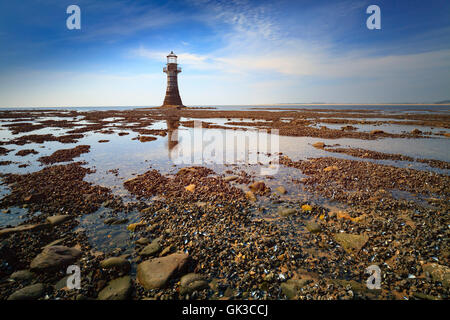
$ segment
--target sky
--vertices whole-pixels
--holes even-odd
[[[118,106],[157,106],[162,104],[166,87],[166,76],[162,71],[168,53],[173,50],[183,71],[179,75],[179,89],[184,105],[234,105],[319,102],[340,103],[432,102],[450,99],[450,0],[361,1],[287,0],[256,1],[236,0],[219,1],[199,0],[174,1],[86,0],[0,1],[0,107]],[[369,30],[366,25],[367,7],[374,4],[379,6],[381,14],[381,29]],[[66,25],[68,5],[79,5],[81,12],[81,29],[69,30]]]

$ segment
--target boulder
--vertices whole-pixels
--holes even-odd
[[[182,253],[175,253],[168,256],[147,260],[139,264],[137,270],[137,279],[142,286],[147,290],[160,288],[164,287],[169,279],[175,275],[180,273],[185,267],[189,259],[189,255]]]
[[[106,287],[101,290],[98,295],[98,300],[126,300],[130,295],[132,291],[132,282],[130,276],[126,276],[119,278],[115,279],[109,282]]]
[[[33,285],[27,286],[21,289],[16,291],[8,297],[8,300],[35,300],[39,298],[43,295],[45,291],[45,287],[42,283],[38,283]]]
[[[58,269],[65,266],[69,265],[76,261],[81,255],[81,251],[77,249],[64,246],[51,246],[45,248],[42,252],[33,259],[30,265],[30,269],[33,271],[39,271],[51,269]]]

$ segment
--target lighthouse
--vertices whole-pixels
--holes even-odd
[[[169,108],[179,108],[184,107],[182,103],[178,88],[178,82],[177,78],[179,73],[181,72],[181,68],[177,65],[177,57],[172,51],[167,57],[167,62],[166,67],[163,68],[163,72],[167,74],[167,87],[166,94],[163,105],[160,107]]]

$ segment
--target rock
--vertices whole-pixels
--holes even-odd
[[[384,134],[384,131],[380,130],[374,130],[369,133],[373,135],[380,134]]]
[[[116,221],[117,221],[117,219],[113,217],[112,218],[108,218],[104,220],[104,224],[109,225],[110,225]]]
[[[266,189],[266,185],[265,185],[264,181],[260,181],[256,182],[252,183],[254,184],[249,185],[249,188],[254,192],[261,192],[265,190]]]
[[[287,193],[286,189],[282,186],[280,186],[275,189],[278,193],[282,194],[286,194]]]
[[[450,285],[450,268],[446,266],[435,263],[427,263],[422,266],[424,272],[428,273],[434,281],[438,281],[442,283],[442,285],[448,288]]]
[[[350,286],[351,290],[358,293],[365,293],[369,292],[376,293],[380,293],[381,289],[369,289],[365,283],[361,283],[354,280],[333,279],[329,279],[326,281],[334,284],[339,285],[345,288],[349,286]]]
[[[422,134],[422,131],[416,128],[410,132],[413,134],[416,135]]]
[[[196,185],[195,184],[191,184],[187,186],[186,185],[185,190],[190,192],[194,192],[195,190]]]
[[[238,179],[239,177],[235,175],[231,175],[233,176],[228,176],[223,178],[224,181],[228,182],[233,181]]]
[[[59,280],[55,285],[55,289],[58,290],[64,290],[62,289],[67,288],[67,281],[70,276],[69,274],[68,276],[66,276]]]
[[[155,239],[149,244],[145,247],[139,252],[139,255],[144,256],[153,256],[160,252],[162,248],[161,247],[159,241],[159,239]]]
[[[148,238],[145,238],[143,237],[134,242],[138,245],[145,245],[149,243],[150,242]]]
[[[117,219],[110,224],[113,225],[119,225],[124,224],[129,222],[129,219],[125,218],[121,219]]]
[[[292,208],[279,207],[278,210],[279,215],[283,216],[284,217],[290,216],[296,213],[297,212],[296,209]]]
[[[290,279],[285,282],[281,284],[281,289],[288,299],[292,299],[296,297],[298,294],[299,290],[311,281],[312,280],[302,279]]]
[[[251,201],[255,202],[257,200],[256,197],[252,191],[246,191],[245,194],[246,198]]]
[[[190,273],[183,276],[180,281],[180,294],[183,295],[190,294],[195,291],[204,289],[209,287],[208,281],[204,279],[203,275],[194,273]]]
[[[11,234],[20,232],[31,231],[41,230],[49,226],[49,224],[37,224],[33,225],[23,225],[12,228],[7,228],[0,230],[0,238],[3,237],[7,236]]]
[[[104,223],[108,225],[118,225],[127,223],[130,220],[126,218],[120,219],[118,219],[113,217],[104,220]]]
[[[231,287],[227,287],[225,291],[224,292],[224,296],[230,298],[235,297],[237,293],[235,289]]]
[[[307,204],[303,205],[302,205],[301,209],[303,210],[301,211],[308,212],[312,211],[312,206]]]
[[[308,221],[307,223],[306,221],[306,226],[307,230],[311,232],[312,233],[317,233],[321,231],[321,226],[315,221]]]
[[[333,166],[329,166],[323,169],[323,171],[324,171],[326,172],[339,170],[340,169],[336,166],[334,164]]]
[[[142,142],[146,142],[153,141],[157,139],[156,137],[148,136],[139,136],[139,141]]]
[[[130,270],[131,266],[129,261],[122,257],[111,257],[109,258],[104,260],[100,262],[100,266],[104,269],[115,269],[127,272]]]
[[[8,300],[35,300],[39,298],[44,294],[45,288],[43,284],[42,283],[38,283],[33,285],[27,286],[15,292],[8,297]]]
[[[77,249],[64,246],[51,246],[45,248],[42,252],[33,259],[30,265],[30,269],[33,271],[40,271],[50,269],[57,269],[71,264],[77,260],[81,255],[81,251]]]
[[[3,208],[2,213],[6,214],[9,214],[10,213],[10,209],[8,208],[9,209],[4,209]]]
[[[352,218],[347,212],[339,210],[336,214],[336,216],[338,219],[342,219],[351,220]]]
[[[12,279],[18,281],[29,281],[33,278],[33,274],[31,271],[27,270],[22,270],[14,272],[10,275],[10,279]]]
[[[46,221],[52,225],[57,225],[65,222],[72,218],[68,215],[53,215],[55,216],[51,216],[47,217]]]
[[[189,259],[189,255],[182,253],[175,253],[168,256],[157,258],[145,261],[139,264],[137,270],[137,279],[142,286],[147,290],[160,288],[164,287],[169,279],[175,275],[181,272],[185,267]]]
[[[134,232],[138,227],[145,226],[145,222],[141,221],[137,223],[133,223],[127,226],[127,230]]]
[[[101,290],[98,295],[98,300],[124,300],[128,299],[132,291],[132,282],[130,276],[126,276],[119,278],[115,279],[109,282],[106,287]]]
[[[185,174],[196,173],[197,171],[198,170],[194,167],[184,167],[180,169],[177,173],[177,174],[182,175],[180,174]]]
[[[146,208],[145,208],[140,211],[140,212],[144,214],[148,214],[152,213],[152,212],[154,209],[150,207]]]
[[[47,247],[54,246],[61,244],[65,239],[66,241],[66,236],[65,238],[61,238],[51,242],[51,243],[48,244],[40,248],[43,249]]]
[[[171,245],[169,246],[168,246],[162,250],[162,251],[159,255],[159,257],[161,257],[166,255],[170,253],[175,251],[176,249],[176,247]]]
[[[369,238],[367,235],[359,235],[343,233],[335,233],[334,236],[335,241],[341,245],[344,250],[350,253],[353,250],[358,251],[365,245]]]
[[[316,148],[323,149],[325,147],[325,143],[323,142],[317,142],[312,145],[312,146]]]
[[[413,292],[413,296],[418,299],[425,300],[442,300],[438,297],[434,297],[436,296],[429,295],[422,293],[417,292]]]

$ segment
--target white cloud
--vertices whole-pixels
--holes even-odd
[[[365,98],[359,93],[365,92],[370,99],[381,101],[409,99],[400,97],[414,96],[421,101],[420,97],[430,97],[425,88],[431,93],[437,93],[431,86],[438,88],[447,87],[450,91],[450,81],[448,74],[450,67],[450,50],[443,49],[418,53],[376,53],[366,50],[345,51],[341,45],[332,43],[325,34],[321,42],[304,39],[285,32],[279,23],[274,20],[270,9],[262,5],[249,5],[246,1],[216,2],[198,0],[194,2],[208,11],[208,23],[212,26],[225,22],[231,29],[223,35],[224,45],[206,55],[184,50],[179,53],[179,64],[188,66],[191,70],[206,71],[217,78],[213,81],[220,81],[218,76],[225,76],[228,80],[234,78],[235,92],[247,92],[247,96],[258,97],[273,95],[271,101],[280,101],[284,98],[301,100],[304,96],[317,101],[340,99],[346,101]],[[143,48],[134,51],[141,56],[160,61],[166,54]],[[336,14],[341,18],[344,11],[342,6],[325,9],[321,8],[322,12]],[[429,83],[421,89],[417,84],[421,78],[431,79]],[[357,3],[351,10],[362,10],[364,3]],[[317,79],[315,86],[309,84],[309,79]],[[244,78],[251,78],[251,82],[246,82]],[[311,92],[318,96],[311,96]],[[384,95],[389,92],[389,96]]]

